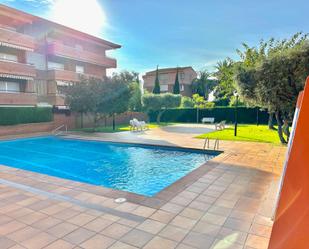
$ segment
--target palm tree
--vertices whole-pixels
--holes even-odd
[[[217,81],[208,78],[212,75],[207,71],[205,70],[198,72],[198,78],[194,80],[193,81],[191,87],[192,85],[192,93],[194,94],[198,94],[203,97],[207,100],[208,98],[209,93],[213,90],[217,83]]]

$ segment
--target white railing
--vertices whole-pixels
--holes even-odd
[[[67,125],[65,124],[62,125],[56,128],[52,131],[52,134],[56,136],[62,135],[63,133],[67,133],[68,129],[67,130]]]

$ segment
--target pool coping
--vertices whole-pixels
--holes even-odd
[[[158,209],[175,197],[178,194],[215,167],[221,163],[219,162],[230,156],[230,153],[219,151],[213,151],[207,150],[208,154],[210,152],[220,153],[215,157],[204,163],[184,176],[163,189],[152,197],[150,197],[134,193],[105,187],[81,182],[35,172],[21,169],[6,165],[3,166],[10,168],[9,172],[18,172],[25,177],[29,178],[29,175],[34,177],[30,177],[32,182],[31,185],[33,186],[42,184],[41,178],[45,183],[53,186],[55,183],[60,181],[60,188],[61,186],[61,182],[65,182],[67,187],[68,186],[72,187],[72,190],[86,192],[104,197],[115,199],[120,198],[126,198],[128,202],[153,208]],[[189,147],[171,146],[156,144],[121,142],[105,140],[99,139],[101,140],[82,138],[74,138],[70,137],[69,139],[76,139],[92,141],[127,144],[134,145],[163,147],[179,149],[188,149],[196,151],[203,151],[205,150]],[[39,137],[43,135],[32,136],[27,137]],[[28,136],[22,136],[21,138],[25,138]],[[44,134],[43,136],[48,136],[48,134]],[[18,139],[18,137],[14,137],[13,139]],[[7,137],[6,140],[10,140]],[[52,191],[52,187],[51,189],[48,191]]]

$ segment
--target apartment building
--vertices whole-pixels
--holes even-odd
[[[121,46],[116,44],[47,20],[0,4],[0,106],[33,106],[42,104],[48,104],[56,106],[60,106],[65,104],[65,97],[63,94],[63,88],[72,83],[78,82],[81,76],[86,77],[103,78],[106,74],[107,68],[116,68],[117,64],[116,60],[105,55],[107,50],[120,48]]]
[[[191,84],[193,80],[197,78],[197,74],[195,70],[190,66],[186,67],[164,68],[158,70],[159,79],[160,85],[160,89],[162,93],[169,92],[173,93],[173,88],[175,81],[177,71],[178,69],[178,74],[180,86],[180,91],[181,95],[186,96],[192,96]],[[144,83],[143,88],[144,86],[144,90],[151,92],[153,91],[156,75],[156,70],[148,72],[143,76]]]

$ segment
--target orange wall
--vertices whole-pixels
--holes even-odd
[[[299,99],[298,105],[300,106],[300,109],[294,135],[294,138],[290,146],[290,152],[287,161],[287,165],[277,210],[270,240],[269,249],[305,249],[309,248],[309,129],[309,77],[308,77],[303,95]]]

